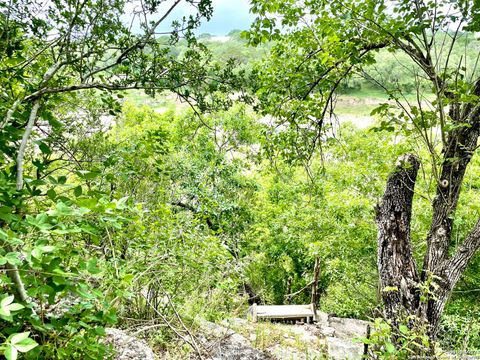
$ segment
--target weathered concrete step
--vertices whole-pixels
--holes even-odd
[[[252,320],[255,322],[259,320],[282,320],[286,319],[295,320],[295,319],[299,320],[304,319],[308,323],[313,321],[315,317],[314,309],[312,304],[304,305],[257,305],[255,304],[251,306],[249,311],[252,317]]]

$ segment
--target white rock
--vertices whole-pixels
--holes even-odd
[[[335,337],[343,339],[349,339],[358,338],[366,336],[366,331],[368,322],[362,320],[343,318],[329,317],[329,327],[335,328]]]
[[[330,359],[337,360],[343,360],[347,359],[352,360],[361,359],[363,354],[363,344],[354,343],[350,340],[342,339],[334,337],[326,337],[327,341],[328,353]]]
[[[106,328],[106,333],[105,344],[111,344],[113,347],[116,353],[113,359],[116,360],[155,360],[155,354],[146,342],[129,335],[123,330],[111,328]]]
[[[320,329],[321,333],[326,337],[334,337],[335,335],[335,328],[327,326],[322,326]]]

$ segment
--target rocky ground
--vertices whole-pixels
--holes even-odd
[[[131,336],[124,331],[119,329],[107,328],[106,333],[105,343],[111,345],[115,351],[114,360],[154,360],[157,358],[152,350],[146,342],[135,337]]]
[[[241,319],[233,319],[222,322],[221,326],[218,326],[217,333],[223,329],[225,334],[224,341],[219,343],[215,349],[216,359],[232,360],[237,359],[276,359],[281,360],[285,359],[300,360],[327,359],[361,359],[364,346],[353,339],[365,336],[367,323],[360,320],[330,317],[326,314],[321,314],[319,321],[315,324],[254,323]],[[235,353],[230,351],[232,342],[245,348],[256,349],[251,357],[235,358]]]
[[[314,324],[294,324],[272,323],[265,322],[253,323],[245,319],[236,318],[225,320],[218,324],[206,321],[200,321],[198,330],[195,336],[196,340],[196,345],[204,360],[306,360],[329,359],[334,360],[361,359],[363,352],[363,343],[354,340],[365,336],[368,323],[361,320],[331,317],[324,313],[320,313],[319,320]],[[184,359],[195,360],[200,359],[195,352],[181,356],[177,354],[155,354],[146,342],[138,339],[119,329],[106,329],[107,336],[105,342],[112,345],[116,352],[113,360],[161,360]],[[440,359],[479,359],[479,356],[441,351]]]
[[[343,359],[361,359],[363,347],[360,343],[354,342],[354,338],[365,336],[367,323],[361,320],[334,318],[322,313],[317,324],[290,324],[261,322],[253,323],[245,319],[238,318],[226,320],[218,324],[205,321],[200,322],[200,331],[201,335],[197,335],[198,346],[203,353],[203,359],[220,360],[284,360]],[[118,329],[107,329],[107,342],[113,345],[117,352],[115,360],[140,360],[169,359],[169,355],[156,356],[144,341],[139,340]],[[192,359],[197,357],[192,354]]]

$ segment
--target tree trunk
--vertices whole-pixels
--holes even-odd
[[[385,193],[376,210],[376,220],[378,228],[378,267],[381,293],[386,318],[394,320],[394,324],[403,316],[413,313],[418,306],[418,286],[419,278],[410,243],[410,226],[412,207],[412,203],[416,178],[419,167],[419,161],[414,155],[408,154],[399,159],[396,169],[388,179]]]
[[[318,284],[320,273],[320,260],[318,256],[315,259],[314,274],[314,278],[312,286],[312,290],[311,301],[312,307],[314,314],[315,319],[317,316],[318,294]]]
[[[394,326],[409,316],[429,325],[429,337],[435,340],[443,311],[452,291],[471,260],[480,247],[480,219],[457,250],[450,257],[452,219],[457,205],[460,191],[466,169],[472,155],[472,150],[476,147],[479,131],[477,125],[450,132],[448,145],[444,153],[444,161],[437,191],[437,196],[433,202],[433,212],[431,228],[427,238],[427,246],[422,273],[420,277],[411,250],[410,226],[412,211],[412,204],[417,173],[420,165],[419,160],[413,155],[409,154],[401,157],[394,172],[388,178],[385,192],[376,210],[376,219],[378,230],[378,267],[385,318],[391,320]]]

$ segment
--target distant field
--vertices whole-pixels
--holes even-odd
[[[375,121],[370,115],[372,110],[380,104],[388,101],[388,96],[380,90],[369,89],[351,92],[347,94],[339,95],[336,101],[335,112],[338,115],[341,122],[351,122],[362,128],[369,126]],[[175,95],[164,93],[159,94],[154,97],[149,96],[140,91],[128,91],[125,97],[126,100],[138,106],[148,106],[158,112],[164,112],[170,110],[184,110],[188,108],[188,104],[180,101]],[[414,100],[414,95],[409,95],[407,100]]]
[[[342,95],[337,98],[336,106],[335,109],[337,114],[342,115],[348,115],[369,116],[372,110],[376,107],[381,103],[385,101],[386,99],[367,97],[358,97]]]

